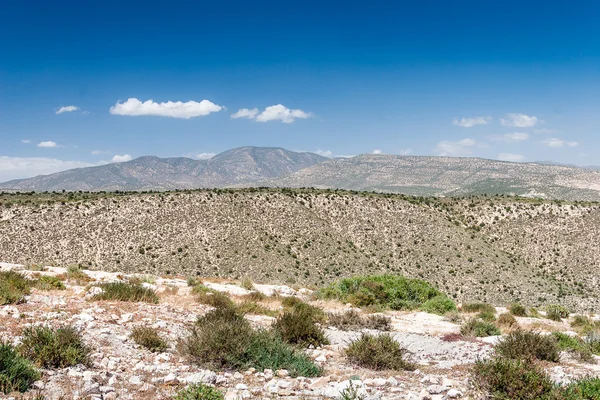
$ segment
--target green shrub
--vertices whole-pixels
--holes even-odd
[[[470,337],[483,337],[500,335],[501,333],[499,329],[493,324],[488,322],[483,321],[477,318],[471,318],[466,321],[462,324],[460,331],[462,335]]]
[[[459,324],[463,322],[463,319],[460,313],[456,311],[452,311],[450,312],[445,314],[444,316],[447,321],[455,324]]]
[[[439,295],[427,301],[421,305],[420,310],[429,313],[440,315],[444,315],[449,312],[456,311],[457,309],[455,303],[450,299],[444,295]]]
[[[514,328],[518,327],[518,324],[515,318],[512,314],[506,313],[500,314],[496,322],[498,326],[509,328]]]
[[[526,317],[527,315],[527,311],[525,307],[519,303],[513,303],[509,306],[509,310],[511,314],[515,316]]]
[[[243,314],[264,315],[270,316],[274,317],[278,315],[278,311],[270,309],[255,302],[249,301],[245,301],[237,306],[238,311]]]
[[[254,285],[251,279],[247,277],[241,280],[243,281],[240,282],[240,286],[245,289],[250,291],[253,290],[254,290]]]
[[[64,284],[61,279],[55,276],[41,276],[35,283],[35,287],[41,290],[65,290],[66,288]]]
[[[67,269],[67,279],[74,282],[79,285],[85,285],[93,280],[91,277],[85,273],[83,271],[78,265],[69,265]]]
[[[220,391],[213,387],[207,385],[201,384],[194,384],[196,385],[191,385],[180,391],[176,394],[175,400],[220,400],[224,399],[224,395]]]
[[[309,345],[320,346],[329,343],[322,328],[317,325],[317,319],[320,315],[315,315],[313,308],[305,303],[301,303],[296,305],[290,310],[286,311],[277,319],[273,325],[273,329],[286,343],[296,344],[308,347]]]
[[[462,312],[469,313],[486,312],[495,314],[496,310],[495,307],[489,304],[485,303],[466,303],[462,305],[460,309]]]
[[[352,383],[352,379],[351,381],[350,379],[348,387],[341,391],[339,396],[336,400],[366,400],[366,396],[365,395],[360,393],[359,388]]]
[[[129,302],[145,302],[155,304],[159,302],[159,299],[156,293],[152,289],[146,288],[140,284],[124,282],[113,282],[97,285],[103,290],[101,294],[96,295],[91,299],[96,300],[109,300]]]
[[[600,400],[600,378],[596,377],[587,377],[574,382],[561,389],[557,389],[560,394],[555,398],[562,400]]]
[[[377,315],[361,316],[356,310],[351,310],[341,313],[330,313],[328,316],[328,324],[342,330],[346,331],[364,329],[362,328],[386,331],[391,330],[391,322],[390,318],[383,315]]]
[[[195,299],[201,304],[205,304],[217,308],[231,308],[235,307],[235,303],[224,293],[216,291],[210,291],[206,292],[202,291],[199,291]]]
[[[311,377],[320,376],[323,372],[302,352],[297,350],[281,340],[279,336],[271,332],[264,330],[259,330],[252,335],[252,339],[246,355],[246,367],[252,367],[260,370],[269,369],[273,370],[286,369],[292,377],[302,376],[305,377]]]
[[[477,318],[487,322],[495,322],[496,320],[496,318],[495,313],[494,313],[487,311],[482,311],[477,314]]]
[[[0,272],[0,305],[23,303],[25,296],[29,294],[33,282],[17,272],[10,270],[11,271]]]
[[[298,311],[306,315],[307,317],[316,322],[323,323],[327,320],[327,315],[321,308],[313,306],[293,296],[284,297],[282,301],[282,305],[286,311]]]
[[[554,386],[551,380],[541,368],[529,361],[512,359],[501,357],[495,357],[484,361],[478,360],[472,370],[472,382],[477,389],[487,394],[489,399],[500,400],[540,400],[544,399],[549,400],[554,390]]]
[[[560,358],[560,349],[555,338],[550,335],[545,335],[535,332],[518,330],[502,338],[495,346],[495,353],[502,356],[513,359],[534,359],[553,362],[558,362]]]
[[[408,351],[401,346],[392,336],[388,334],[372,335],[363,333],[361,337],[351,342],[344,352],[350,362],[359,366],[375,370],[407,370],[411,371],[415,369],[415,364],[406,358]]]
[[[165,339],[161,337],[156,329],[149,327],[134,327],[130,336],[134,341],[137,344],[153,352],[162,352],[168,348],[168,344]]]
[[[24,392],[28,390],[33,383],[40,378],[40,374],[29,361],[22,357],[12,345],[0,342],[0,393],[8,394],[15,391],[20,392]]]
[[[241,295],[241,299],[245,301],[258,302],[264,301],[267,300],[267,296],[261,292],[255,291],[254,291],[242,296]]]
[[[583,362],[590,363],[594,363],[594,359],[589,345],[586,344],[583,340],[578,337],[571,336],[561,332],[552,332],[552,335],[556,341],[559,348],[564,351],[569,351],[574,354],[576,358]]]
[[[351,303],[359,307],[372,306],[377,306],[399,310],[412,310],[420,307],[429,300],[444,295],[426,281],[414,279],[409,279],[399,275],[387,275],[360,276],[343,279],[326,287],[319,292],[319,296],[326,298],[338,300],[345,303]],[[441,303],[441,298],[436,301]]]
[[[546,317],[551,320],[557,321],[561,321],[564,318],[568,318],[569,314],[569,313],[568,309],[563,306],[554,304],[552,305],[548,305],[546,309]]]
[[[89,357],[90,349],[84,344],[83,339],[80,333],[72,327],[51,328],[47,327],[38,326],[36,327],[29,327],[24,330],[22,339],[18,349],[21,355],[29,359],[39,366],[45,368],[63,368],[80,364],[89,364]]]
[[[593,331],[591,332],[590,332],[585,336],[584,341],[588,347],[589,347],[593,354],[600,355],[600,333],[596,332],[597,331]]]
[[[180,352],[196,364],[213,369],[245,369],[249,368],[266,369],[287,369],[292,376],[317,376],[321,374],[321,370],[312,363],[306,356],[282,341],[278,335],[264,330],[254,331],[250,325],[236,309],[228,307],[224,308],[216,308],[198,319],[192,328],[189,336],[180,342],[179,347]]]
[[[575,315],[571,321],[570,324],[571,327],[578,327],[580,328],[593,327],[593,324],[589,317],[582,315]]]

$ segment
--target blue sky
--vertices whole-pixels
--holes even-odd
[[[240,145],[279,146],[292,150],[317,151],[330,156],[351,155],[376,151],[393,154],[472,156],[519,161],[550,160],[581,165],[598,165],[600,105],[600,1],[372,1],[306,1],[298,3],[231,1],[227,2],[79,1],[7,1],[3,2],[0,21],[0,181],[147,155],[205,157]]]

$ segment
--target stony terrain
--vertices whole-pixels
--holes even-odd
[[[563,303],[574,310],[595,311],[600,303],[597,268],[600,263],[600,249],[595,245],[600,225],[600,205],[595,203],[572,203],[508,197],[428,198],[336,191],[269,189],[243,189],[134,194],[69,193],[61,194],[7,194],[0,196],[0,259],[23,264],[64,266],[78,264],[96,270],[225,278],[249,277],[257,281],[293,285],[320,286],[337,278],[359,274],[392,272],[426,279],[459,301],[480,300],[502,305],[518,299],[528,306],[542,306],[549,303]]]
[[[476,398],[469,380],[469,369],[475,360],[488,356],[497,337],[474,339],[447,339],[459,331],[459,326],[436,315],[419,312],[385,312],[392,319],[393,335],[411,354],[418,367],[417,371],[376,372],[349,364],[342,352],[350,339],[357,336],[360,332],[344,332],[327,326],[326,333],[331,345],[305,350],[314,361],[324,368],[324,376],[316,378],[290,378],[285,371],[210,371],[201,369],[182,358],[175,349],[176,341],[185,336],[189,325],[210,308],[195,301],[185,280],[174,277],[145,277],[144,285],[160,293],[160,304],[132,303],[90,300],[93,283],[128,279],[122,274],[91,271],[83,271],[91,278],[88,286],[68,281],[66,290],[44,291],[34,290],[25,303],[0,307],[0,339],[16,344],[23,328],[30,325],[72,325],[80,329],[86,341],[92,348],[92,366],[44,370],[41,379],[34,384],[35,389],[22,398],[28,399],[40,394],[49,400],[62,399],[171,399],[179,389],[191,383],[202,382],[212,384],[226,393],[226,399],[252,398],[261,399],[310,399],[337,398],[351,380],[369,400]],[[565,353],[560,364],[548,365],[548,371],[556,382],[566,383],[575,378],[600,372],[598,365],[575,362]],[[154,326],[170,342],[170,348],[163,353],[152,353],[134,343],[129,336],[134,326]],[[287,286],[255,284],[254,289],[268,295],[297,296],[310,301],[309,289],[295,290]],[[516,318],[523,328],[569,331],[568,323],[533,318]],[[66,274],[66,269],[58,267],[39,268],[35,271],[26,270],[20,265],[0,263],[0,270],[17,270],[28,276],[52,275],[58,276]],[[250,292],[233,283],[220,280],[203,280],[208,287],[230,294],[233,299]],[[335,302],[311,301],[329,312],[339,312],[350,307]],[[269,326],[274,318],[258,315],[246,315],[255,326]],[[277,301],[269,301],[270,307],[277,308]]]

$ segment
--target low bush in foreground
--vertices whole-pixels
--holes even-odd
[[[175,400],[220,400],[224,399],[224,395],[218,390],[214,387],[202,384],[195,384],[187,387],[178,392],[174,399]]]
[[[78,331],[71,327],[52,328],[48,327],[36,326],[38,327],[29,327],[24,330],[21,343],[18,347],[19,353],[32,361],[38,366],[46,368],[63,368],[80,364],[88,364],[90,349],[84,344],[82,336]]]
[[[33,285],[33,281],[29,280],[22,275],[14,271],[8,271],[0,272],[0,305],[13,304],[24,302],[24,297],[30,293],[31,286]]]
[[[153,304],[157,304],[159,302],[159,298],[155,291],[145,287],[138,283],[120,282],[113,282],[97,285],[103,290],[102,293],[95,295],[91,300],[112,300],[130,302],[145,302]]]
[[[560,358],[560,349],[555,338],[551,335],[545,335],[535,332],[518,330],[504,337],[496,344],[495,349],[496,354],[513,359],[534,359],[553,362],[558,362]]]
[[[555,397],[562,400],[600,400],[600,378],[596,377],[587,377],[574,382],[568,385],[564,388],[557,391],[561,394]]]
[[[494,315],[496,311],[495,307],[489,304],[485,303],[466,303],[461,306],[460,310],[463,312],[468,313],[474,313],[483,312],[494,313]]]
[[[590,363],[594,363],[595,361],[592,355],[592,352],[590,346],[578,337],[570,336],[564,333],[560,332],[552,332],[552,336],[556,341],[559,348],[564,351],[568,351],[572,353],[577,359],[583,362]]]
[[[307,347],[311,345],[316,347],[329,343],[322,328],[317,325],[317,319],[320,318],[320,314],[315,314],[314,310],[310,306],[305,303],[299,303],[290,310],[285,311],[281,316],[279,316],[273,325],[273,330],[286,342],[292,344],[296,344]]]
[[[525,317],[527,316],[527,312],[526,307],[525,307],[519,303],[513,303],[509,306],[509,310],[512,315],[516,316]]]
[[[450,299],[444,295],[438,295],[422,304],[419,310],[429,313],[440,315],[444,315],[449,312],[456,311],[457,309],[455,303]]]
[[[348,347],[344,351],[350,362],[359,366],[375,370],[407,370],[411,371],[415,369],[415,364],[407,359],[408,351],[401,346],[390,334],[386,334],[376,335],[364,334],[359,338],[351,342]]]
[[[569,314],[569,310],[565,307],[561,305],[554,304],[552,305],[548,305],[546,309],[546,317],[551,320],[558,321],[562,321],[563,318],[568,318]]]
[[[376,315],[361,316],[356,310],[351,310],[341,313],[330,313],[328,316],[328,324],[337,328],[345,331],[365,329],[373,329],[385,331],[391,330],[391,322],[390,318],[383,315]]]
[[[130,336],[134,341],[137,344],[153,352],[162,352],[168,348],[168,344],[165,339],[161,337],[156,329],[149,327],[134,327]]]
[[[66,288],[64,284],[61,279],[55,276],[41,276],[35,283],[35,287],[41,290],[65,290]]]
[[[460,331],[462,335],[469,337],[483,337],[500,335],[501,333],[499,329],[493,324],[482,320],[477,318],[471,318],[466,321],[462,324]]]
[[[40,374],[28,360],[22,357],[12,345],[0,342],[0,393],[7,394],[13,392],[26,392],[34,382],[39,379]]]
[[[437,297],[436,301],[430,304],[431,308],[448,307],[448,302],[442,300],[446,296],[426,281],[415,279],[409,279],[399,275],[384,274],[386,275],[361,276],[346,278],[330,285],[320,291],[319,295],[325,298],[335,299],[345,303],[351,303],[358,307],[375,306],[397,310],[412,310],[417,309],[427,302]]]
[[[235,308],[224,307],[215,309],[200,317],[192,328],[189,336],[180,342],[179,347],[180,352],[196,364],[213,369],[221,369],[225,368],[238,369],[252,368],[263,369],[287,369],[292,376],[318,376],[322,372],[305,355],[282,341],[278,335],[265,330],[254,331],[248,322]]]

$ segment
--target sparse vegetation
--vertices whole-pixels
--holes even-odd
[[[131,336],[135,343],[153,352],[162,352],[168,348],[168,344],[165,339],[163,339],[155,328],[147,327],[134,327],[130,336]]]
[[[444,315],[450,312],[457,310],[455,303],[450,299],[444,295],[439,295],[421,304],[420,310],[430,313],[440,315]]]
[[[521,330],[517,330],[502,338],[495,346],[495,353],[504,357],[514,359],[534,359],[543,361],[558,362],[560,359],[560,349],[555,338],[549,335],[545,335],[535,332]]]
[[[12,345],[6,343],[0,342],[0,393],[7,394],[13,392],[26,392],[34,382],[39,379],[40,374],[28,360],[22,357]]]
[[[35,282],[35,287],[41,290],[65,290],[66,288],[64,284],[61,279],[55,276],[40,276]]]
[[[80,364],[88,364],[90,350],[84,343],[82,336],[77,330],[72,327],[63,327],[55,328],[40,326],[29,327],[24,330],[21,342],[18,348],[19,353],[32,361],[40,367],[47,368],[63,368]]]
[[[483,337],[499,335],[501,334],[500,330],[493,324],[482,320],[477,318],[470,318],[463,323],[460,330],[461,334],[465,336],[478,337]]]
[[[484,303],[466,303],[461,306],[460,310],[463,312],[468,313],[472,313],[485,312],[495,314],[496,310],[495,309],[492,305]]]
[[[525,307],[519,303],[513,303],[509,306],[509,310],[512,315],[522,317],[526,317],[527,315],[527,311]]]
[[[140,284],[125,282],[113,282],[102,284],[97,285],[103,290],[100,294],[95,295],[92,299],[97,300],[121,301],[128,302],[145,302],[155,304],[159,302],[159,297],[152,289],[146,288]]]
[[[286,310],[273,324],[273,330],[286,342],[303,346],[320,346],[329,343],[322,328],[316,324],[322,319],[323,311],[316,312],[315,308],[305,303],[296,303],[290,310]]]
[[[561,321],[564,318],[568,318],[569,314],[569,312],[567,308],[561,305],[555,304],[551,304],[546,307],[546,317],[551,320],[557,321]]]
[[[415,369],[415,364],[408,359],[408,351],[402,347],[392,336],[386,333],[378,335],[365,334],[363,333],[361,337],[351,342],[345,350],[345,354],[348,358],[350,362],[359,366],[376,370],[407,370],[411,371]]]
[[[0,305],[13,304],[20,303],[24,301],[25,296],[29,294],[33,282],[17,272],[10,270],[12,271],[6,271],[0,272]]]
[[[518,325],[517,321],[513,315],[509,313],[503,313],[498,317],[497,322],[496,320],[498,326],[510,329],[513,329],[518,327]]]
[[[328,314],[328,321],[329,325],[334,326],[339,329],[347,331],[352,330],[359,330],[364,328],[369,329],[374,329],[383,331],[387,331],[391,330],[391,322],[390,318],[383,315],[374,314],[366,316],[361,316],[356,310],[350,310],[342,313],[332,313]]]
[[[173,400],[223,400],[224,396],[221,392],[214,387],[202,384],[194,384],[196,385],[191,385],[179,391]]]

